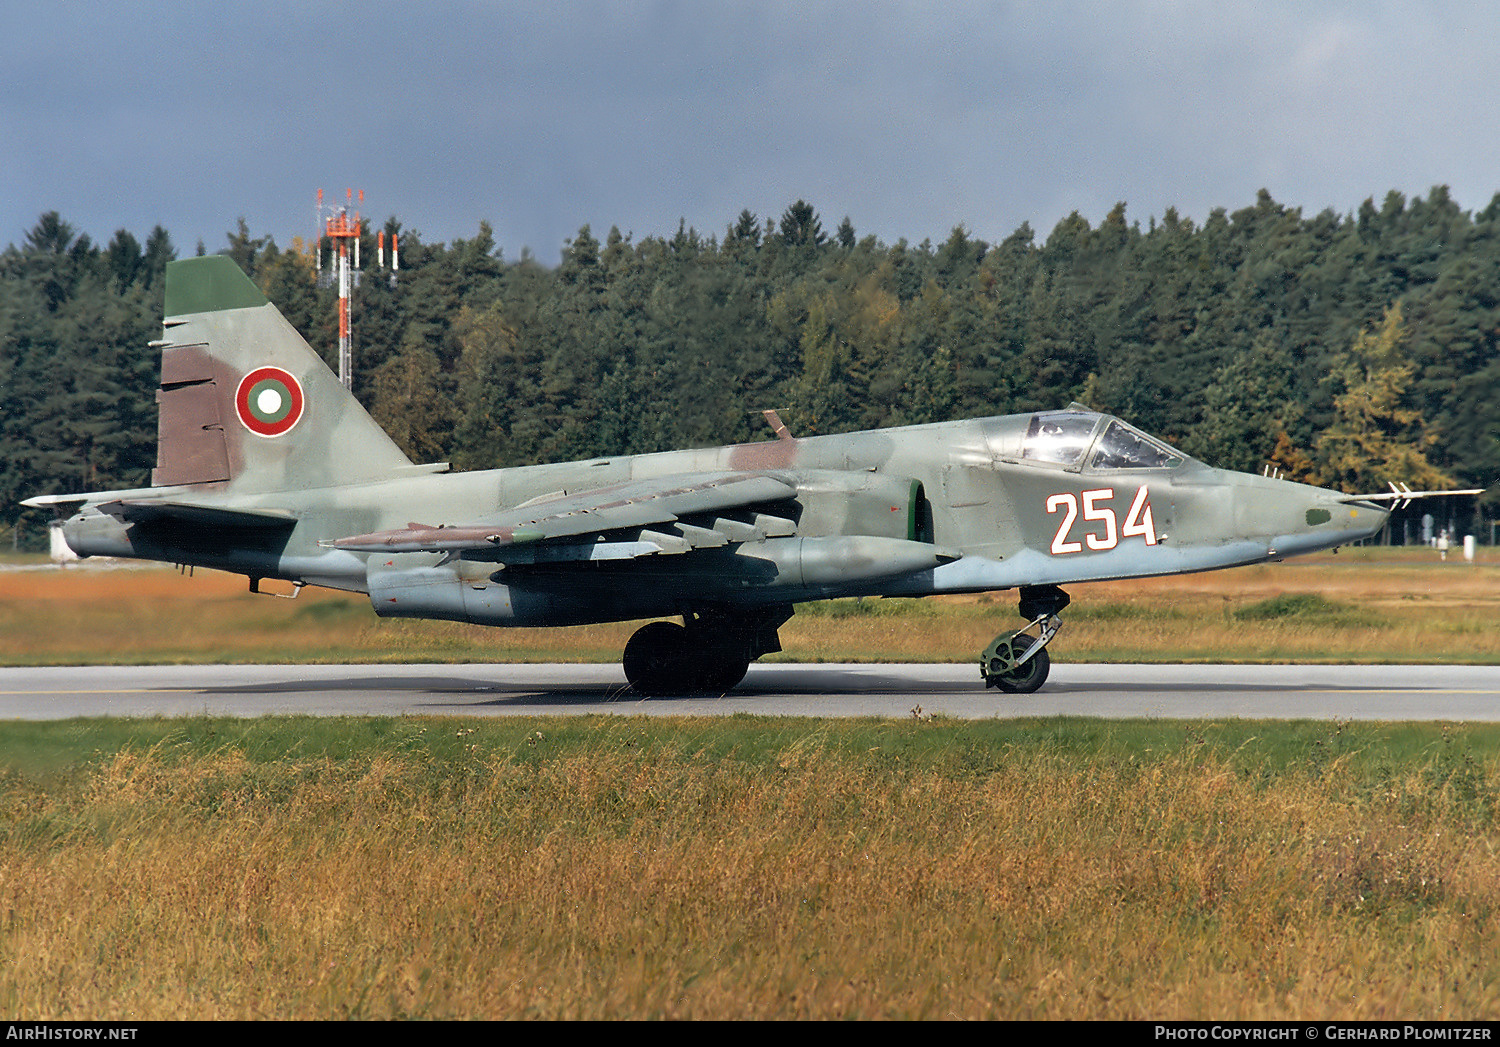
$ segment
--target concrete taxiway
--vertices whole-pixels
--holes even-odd
[[[908,717],[915,712],[965,718],[1069,715],[1103,717],[1462,721],[1500,721],[1500,666],[1054,665],[1048,686],[1035,695],[1013,696],[982,688],[976,665],[842,664],[753,665],[744,683],[727,695],[644,699],[628,692],[619,665],[461,665],[401,665],[70,667],[0,669],[0,718],[36,720],[102,716],[425,715],[757,715]]]

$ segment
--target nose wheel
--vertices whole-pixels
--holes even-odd
[[[1056,586],[1022,587],[1019,609],[1022,617],[1030,619],[1027,626],[1013,632],[1005,632],[996,637],[980,656],[980,670],[987,687],[994,687],[1006,693],[1022,694],[1036,692],[1046,681],[1050,671],[1050,657],[1045,650],[1061,626],[1060,612],[1071,602],[1066,593]]]
[[[981,669],[987,687],[994,687],[1006,693],[1033,693],[1045,683],[1050,671],[1050,658],[1038,638],[1021,631],[1014,634],[1003,634],[986,650]]]

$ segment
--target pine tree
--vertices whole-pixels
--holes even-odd
[[[1388,309],[1378,331],[1362,330],[1349,350],[1336,363],[1331,379],[1335,387],[1333,423],[1318,435],[1314,447],[1315,466],[1310,479],[1321,486],[1340,487],[1353,493],[1383,490],[1389,483],[1406,483],[1416,489],[1435,489],[1452,485],[1452,478],[1431,464],[1425,455],[1437,438],[1428,429],[1419,411],[1408,403],[1406,394],[1414,369],[1401,352],[1407,335],[1399,302]]]

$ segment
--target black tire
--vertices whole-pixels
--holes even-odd
[[[1003,692],[1017,694],[1027,694],[1036,692],[1046,681],[1050,672],[1050,658],[1044,647],[1036,652],[1034,656],[1008,673],[1000,674],[990,678],[995,686]]]
[[[687,668],[691,664],[686,629],[672,622],[659,621],[647,624],[633,634],[625,647],[622,658],[622,667],[633,690],[648,697],[687,692],[692,689]]]
[[[705,693],[721,695],[731,690],[743,680],[748,670],[749,661],[746,657],[726,651],[709,649],[704,651],[693,652],[692,656],[698,669],[698,689]]]

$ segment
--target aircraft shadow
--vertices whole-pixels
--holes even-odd
[[[695,693],[650,697],[640,696],[621,683],[486,679],[435,674],[430,676],[364,676],[199,688],[183,687],[172,689],[201,695],[312,694],[323,692],[404,694],[427,697],[422,706],[453,708],[536,706],[567,708],[604,704],[660,708],[706,700],[750,701],[790,696],[875,697],[890,695],[978,695],[986,692],[977,677],[973,680],[915,680],[903,674],[871,673],[868,667],[846,671],[811,665],[802,671],[779,667],[775,675],[751,673],[741,685],[726,693]],[[1199,693],[1281,694],[1307,691],[1348,693],[1381,692],[1390,688],[1379,684],[1312,687],[1300,683],[1248,682],[1122,682],[1050,683],[1035,695],[1010,695],[997,691],[988,692],[997,702],[1013,703],[1038,702],[1061,696],[1095,695],[1167,695]]]

